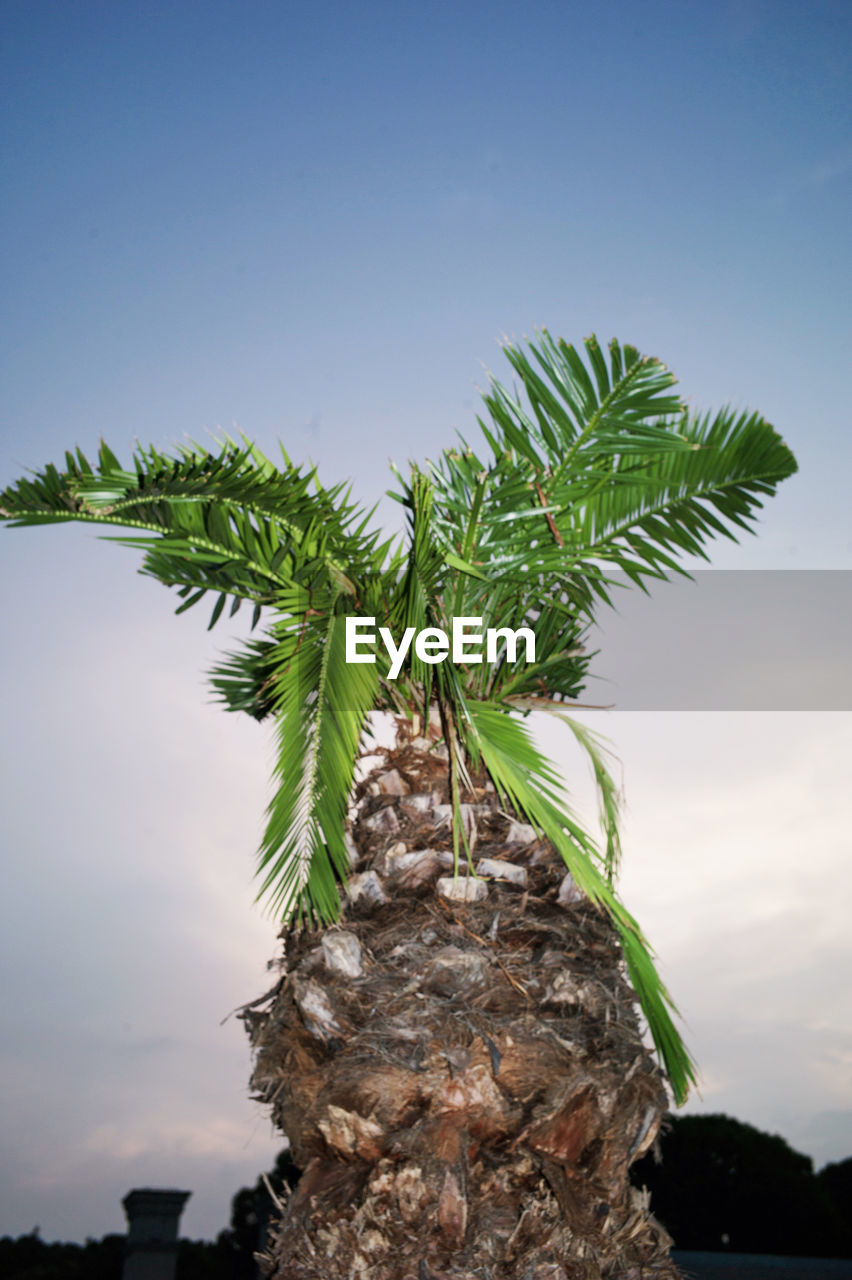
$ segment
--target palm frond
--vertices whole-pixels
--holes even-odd
[[[595,842],[565,806],[554,767],[534,746],[524,723],[512,713],[492,703],[467,701],[464,725],[466,745],[474,759],[482,759],[497,789],[557,848],[573,878],[586,895],[608,913],[620,937],[627,967],[656,1047],[678,1103],[684,1101],[695,1078],[695,1066],[671,1018],[677,1010],[654,965],[653,954],[638,925],[614,893],[606,877],[606,861]]]
[[[209,678],[218,700],[227,710],[244,712],[259,721],[266,719],[275,710],[275,684],[277,671],[278,647],[272,637],[253,637],[245,640],[240,650],[231,652],[211,670]]]
[[[575,510],[566,510],[561,524],[567,538],[582,546],[584,556],[604,560],[634,577],[649,568],[678,568],[673,557],[684,554],[706,557],[705,544],[719,534],[735,541],[738,528],[753,533],[753,524],[766,496],[773,494],[779,482],[797,471],[795,459],[776,431],[758,413],[738,413],[726,408],[713,415],[684,415],[678,429],[688,448],[615,460],[610,483],[593,489]]]
[[[720,533],[735,539],[741,528],[751,530],[764,498],[796,469],[795,458],[774,429],[757,414],[724,411],[700,417],[686,411],[674,391],[674,376],[658,361],[640,356],[636,348],[611,343],[608,365],[594,337],[585,340],[586,363],[574,348],[553,341],[545,331],[530,356],[508,344],[506,353],[520,379],[527,403],[494,381],[484,398],[491,423],[480,422],[492,456],[482,457],[465,443],[445,451],[433,469],[434,527],[443,544],[462,548],[479,577],[457,576],[453,612],[488,616],[487,626],[534,626],[538,640],[536,668],[500,669],[490,687],[480,683],[478,693],[491,696],[548,696],[570,700],[581,691],[589,659],[577,652],[601,602],[609,603],[616,570],[644,589],[647,580],[685,572],[680,561],[685,555],[706,555],[705,545]]]
[[[794,457],[775,430],[756,413],[735,414],[729,409],[700,417],[688,411],[674,391],[675,379],[662,363],[612,341],[609,369],[594,336],[585,341],[588,369],[576,350],[543,331],[539,344],[529,344],[540,373],[525,352],[508,344],[505,350],[532,408],[532,418],[519,395],[511,396],[495,381],[484,399],[493,421],[485,433],[494,450],[492,497],[485,514],[492,522],[481,541],[499,550],[499,572],[544,576],[578,573],[594,590],[602,579],[601,564],[624,570],[636,581],[681,571],[676,556],[704,554],[704,545],[719,533],[735,539],[737,529],[750,529],[764,498],[797,469]],[[519,529],[504,519],[514,499],[518,515],[528,522],[538,506],[536,525]],[[510,487],[501,482],[508,450],[512,462]],[[526,495],[518,483],[526,477]],[[494,520],[495,506],[502,529]]]
[[[322,489],[313,471],[302,472],[287,461],[280,471],[253,446],[241,448],[228,440],[217,455],[184,446],[174,457],[142,446],[134,454],[134,470],[124,469],[107,445],[102,442],[95,466],[80,452],[66,455],[64,471],[51,466],[0,493],[0,514],[13,526],[73,521],[126,527],[133,535],[109,539],[144,551],[143,572],[181,590],[183,612],[212,590],[217,596],[210,625],[217,621],[230,598],[234,613],[243,599],[251,601],[257,613],[262,605],[287,606],[287,593],[296,590],[296,607],[302,607],[298,592],[307,592],[319,581],[330,581],[355,597],[354,579],[378,568],[386,548],[364,530],[364,513],[349,503],[342,486]]]
[[[511,697],[506,699],[513,708],[539,711],[554,716],[569,729],[588,758],[595,781],[599,824],[605,838],[604,867],[608,885],[612,888],[619,874],[622,855],[622,849],[620,833],[623,792],[613,776],[608,760],[612,757],[611,744],[570,713],[563,704],[547,698],[527,699],[523,697]]]
[[[375,665],[346,666],[345,657],[345,612],[336,612],[333,603],[324,617],[278,623],[274,659],[277,756],[274,771],[275,794],[269,807],[267,825],[261,848],[258,874],[263,878],[257,898],[268,896],[269,906],[285,920],[295,917],[315,923],[331,924],[341,911],[337,883],[346,881],[350,868],[344,836],[347,807],[366,718],[376,701],[377,681]]]
[[[660,360],[643,356],[633,347],[611,342],[609,368],[594,335],[584,341],[589,368],[575,348],[560,339],[554,341],[546,329],[541,332],[539,343],[528,345],[544,376],[539,373],[523,349],[505,341],[503,351],[519,377],[533,414],[526,410],[518,394],[512,395],[492,376],[489,391],[482,396],[491,419],[489,438],[496,444],[495,453],[507,448],[542,473],[569,469],[581,449],[595,449],[594,441],[604,433],[619,433],[628,445],[637,433],[646,433],[649,420],[661,420],[683,412],[682,400],[672,392],[676,379]]]

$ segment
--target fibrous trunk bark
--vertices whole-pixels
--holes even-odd
[[[652,1145],[668,1100],[659,1069],[642,1041],[616,935],[607,919],[573,887],[558,854],[512,814],[505,813],[484,778],[463,812],[480,878],[466,880],[466,901],[453,881],[446,765],[424,739],[391,752],[360,788],[352,828],[356,872],[342,922],[326,932],[292,931],[286,936],[281,981],[268,1011],[246,1013],[256,1057],[252,1088],[270,1108],[303,1174],[271,1235],[263,1267],[272,1280],[422,1280],[477,1276],[485,1280],[623,1280],[679,1276],[667,1255],[671,1242],[628,1179],[628,1166]]]

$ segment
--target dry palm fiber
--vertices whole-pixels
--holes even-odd
[[[625,979],[618,940],[607,918],[571,887],[557,853],[502,808],[486,781],[464,800],[474,862],[503,862],[508,877],[471,881],[487,894],[479,901],[448,901],[437,882],[453,875],[445,763],[420,739],[394,750],[359,788],[352,827],[355,889],[339,926],[327,931],[291,930],[286,934],[281,981],[269,1011],[245,1013],[257,1057],[251,1085],[287,1138],[304,1175],[274,1231],[263,1267],[276,1280],[352,1277],[391,1280],[478,1276],[492,1280],[560,1280],[678,1276],[667,1254],[671,1243],[627,1178],[627,1169],[653,1142],[668,1100],[659,1070],[640,1037],[633,992]]]

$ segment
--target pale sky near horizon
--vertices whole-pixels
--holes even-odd
[[[544,325],[571,341],[616,335],[667,361],[695,406],[752,405],[773,421],[795,452],[801,470],[765,508],[757,538],[711,548],[715,568],[852,570],[849,427],[852,11],[833,3],[611,4],[600,10],[567,2],[314,5],[180,3],[0,3],[3,172],[0,487],[76,445],[93,452],[100,434],[125,458],[137,439],[164,444],[237,426],[270,452],[279,438],[296,461],[312,457],[327,483],[348,477],[366,504],[379,500],[390,479],[386,461],[433,455],[474,424],[483,364],[503,374],[498,339]],[[249,1054],[240,1023],[219,1019],[265,989],[276,928],[253,904],[252,863],[267,795],[267,730],[212,706],[203,673],[233,634],[198,610],[176,620],[165,589],[137,575],[135,553],[97,541],[89,529],[0,530],[3,692],[0,933],[0,1235],[40,1228],[46,1239],[79,1239],[125,1228],[119,1199],[134,1185],[191,1188],[182,1233],[211,1239],[228,1221],[230,1196],[271,1164],[280,1143],[248,1094]],[[722,1111],[781,1135],[819,1164],[852,1155],[852,1044],[848,763],[852,754],[852,712],[615,711],[593,721],[614,741],[626,787],[624,896],[655,945],[703,1074],[695,1109]],[[541,729],[583,804],[587,788],[563,739]],[[736,647],[740,616],[718,643]]]

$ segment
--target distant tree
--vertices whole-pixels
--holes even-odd
[[[58,1242],[50,1243],[41,1240],[36,1229],[31,1233],[16,1240],[6,1236],[0,1242],[0,1275],[5,1280],[121,1280],[124,1256],[125,1236],[116,1234],[107,1235],[100,1240],[88,1238],[84,1244]]]
[[[816,1176],[821,1188],[828,1199],[842,1226],[843,1238],[843,1247],[841,1256],[852,1257],[852,1156],[842,1161],[828,1164]]]
[[[110,1234],[99,1240],[88,1238],[84,1244],[44,1241],[34,1232],[15,1240],[5,1236],[0,1242],[0,1277],[4,1280],[121,1280],[125,1257],[126,1235]],[[233,1280],[239,1274],[254,1276],[254,1272],[235,1272],[230,1250],[219,1243],[181,1239],[178,1244],[176,1280]]]
[[[220,1232],[215,1242],[184,1239],[179,1240],[175,1280],[254,1280],[258,1270],[254,1256],[261,1246],[263,1232],[274,1205],[267,1183],[276,1197],[286,1197],[286,1189],[295,1186],[301,1174],[285,1148],[278,1154],[274,1167],[265,1175],[260,1175],[253,1187],[243,1187],[233,1196],[230,1227]],[[126,1235],[110,1234],[99,1240],[88,1238],[83,1246],[77,1243],[47,1242],[41,1239],[37,1227],[16,1239],[7,1236],[0,1238],[0,1280],[121,1280],[126,1246]]]
[[[215,1243],[199,1240],[180,1239],[178,1246],[175,1280],[231,1280],[235,1275],[229,1254],[219,1241]]]
[[[108,1234],[99,1241],[88,1237],[81,1252],[83,1265],[80,1275],[87,1280],[118,1280],[122,1272],[125,1254],[126,1238],[125,1234]]]
[[[243,1187],[233,1196],[230,1228],[220,1233],[217,1243],[229,1258],[231,1267],[229,1274],[235,1280],[252,1280],[256,1275],[255,1253],[261,1249],[266,1225],[273,1212],[274,1202],[267,1186],[266,1179],[275,1197],[284,1198],[287,1190],[294,1188],[300,1177],[300,1171],[293,1162],[290,1152],[286,1148],[278,1154],[274,1167],[265,1175],[259,1176],[253,1187]]]
[[[36,1226],[32,1232],[15,1239],[6,1235],[0,1241],[0,1274],[4,1277],[17,1277],[24,1274],[43,1260],[46,1246],[39,1236],[39,1230]]]
[[[779,1255],[836,1257],[844,1255],[842,1223],[820,1180],[814,1174],[811,1158],[794,1151],[784,1139],[722,1114],[670,1117],[660,1141],[660,1162],[648,1155],[634,1166],[633,1181],[650,1189],[655,1212],[681,1249],[762,1253]]]

